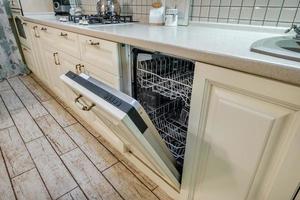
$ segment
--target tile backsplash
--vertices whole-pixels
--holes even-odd
[[[133,19],[136,20],[143,22],[147,22],[148,20],[149,11],[153,2],[155,2],[158,0],[119,0],[119,1],[121,5],[121,9],[122,15],[133,15]],[[97,0],[81,0],[81,6],[85,13],[88,14],[94,14],[98,11],[96,11],[96,6]]]
[[[296,24],[300,24],[300,0],[191,0],[190,21],[213,22],[256,25],[271,26],[279,26],[284,27],[289,26],[294,23]],[[142,22],[147,22],[149,13],[152,3],[158,0],[120,0],[121,7],[123,15],[133,15],[134,20],[138,20]],[[81,6],[86,14],[96,14],[96,6],[97,0],[81,0]],[[172,0],[167,0],[167,5],[172,4]]]
[[[289,26],[294,23],[296,24],[300,24],[300,0],[192,0],[191,7],[190,20],[194,21],[211,22],[229,23],[240,24],[259,25],[268,26],[283,26],[281,27]]]

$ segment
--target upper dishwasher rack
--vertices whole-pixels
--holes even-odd
[[[137,68],[137,79],[140,84],[142,88],[151,88],[151,90],[171,99],[175,99],[180,98],[185,102],[186,106],[189,106],[191,98],[192,87],[194,70],[194,64],[190,61],[175,58],[167,56],[160,56],[149,60],[138,61]]]

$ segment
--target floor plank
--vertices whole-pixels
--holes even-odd
[[[110,168],[103,172],[103,174],[110,182],[122,196],[125,200],[133,200],[131,199],[140,200],[157,200],[158,198],[145,186],[121,163],[118,163]]]
[[[19,97],[25,106],[33,117],[33,118],[37,118],[46,114],[47,114],[47,112],[46,110],[38,101],[33,95],[26,87],[17,76],[13,78],[9,79],[9,82],[12,86],[16,93]]]
[[[15,177],[12,181],[18,200],[51,200],[50,196],[47,191],[36,169],[33,169],[17,177]]]
[[[40,138],[35,140],[28,143],[27,144],[28,149],[35,163],[37,168],[49,191],[52,198],[55,199],[70,191],[78,185],[76,183],[67,170],[45,137]]]
[[[1,131],[0,132],[0,146],[2,150],[5,161],[10,175],[10,177],[14,177],[18,175],[35,167],[25,146],[16,128],[14,127],[10,127],[12,128],[5,129]]]
[[[110,168],[103,172],[103,174],[117,190],[122,196],[125,200],[133,200],[131,199],[140,200],[157,200],[158,198],[145,186],[121,163],[118,163]]]
[[[37,119],[36,120],[37,123],[51,143],[55,150],[59,155],[61,155],[76,148],[77,147],[75,144],[65,132],[54,119],[51,115],[46,115]]]
[[[20,134],[25,142],[28,142],[37,138],[43,136],[43,134],[37,125],[28,112],[24,107],[23,109],[15,110],[16,111],[11,111],[11,115],[18,129]]]
[[[8,89],[10,90],[0,91],[0,94],[8,110],[11,111],[19,109],[24,108],[23,104],[22,103],[19,99],[15,93],[12,89]]]
[[[56,101],[54,99],[44,102],[43,103],[43,104],[49,112],[56,120],[62,127],[65,127],[73,124],[76,123],[76,120]]]
[[[76,187],[78,188],[76,188],[70,192],[66,194],[58,199],[56,200],[87,200],[80,188]]]
[[[37,102],[37,103],[30,105],[26,105],[26,107],[29,112],[34,119],[44,116],[48,114],[49,114],[46,110],[41,104],[42,103]]]
[[[106,199],[113,200],[121,200],[120,196],[91,162],[79,149],[76,149],[63,155],[62,158],[64,162],[67,166],[78,183],[89,199],[93,199],[106,200]]]
[[[0,98],[0,130],[3,129],[13,126],[14,124],[5,106],[3,100],[2,102],[2,98]]]
[[[25,105],[31,105],[37,103],[37,100],[32,94],[21,81],[18,77],[14,77],[9,79],[8,80],[12,87],[20,98]]]
[[[2,80],[4,81],[0,81],[0,91],[8,90],[12,88],[10,86],[7,81],[8,80]]]
[[[49,93],[48,93],[33,79],[29,76],[23,76],[25,77],[20,77],[20,78],[22,81],[28,88],[39,101],[42,102],[50,100],[52,98]]]
[[[100,171],[102,171],[107,168],[118,162],[118,161],[102,144],[98,141],[83,127],[78,123],[75,124],[65,128],[66,131],[69,135],[81,149],[90,159],[96,166]]]
[[[136,168],[134,164],[131,163],[131,162],[124,158],[122,161],[122,162],[136,177],[152,191],[153,190],[158,186],[148,177],[138,169]]]
[[[0,200],[15,200],[15,196],[12,188],[9,176],[7,171],[6,168],[3,157],[1,153],[1,147],[0,150]]]
[[[172,198],[160,188],[159,187],[154,190],[153,191],[154,194],[161,200],[173,200],[173,198]]]

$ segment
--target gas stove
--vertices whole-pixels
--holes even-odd
[[[93,15],[89,15],[73,16],[69,15],[71,16],[59,18],[61,19],[58,19],[63,22],[69,22],[81,25],[85,25],[100,24],[98,25],[104,24],[102,25],[109,24],[120,24],[136,22],[137,21],[133,21],[133,19],[132,15],[121,15],[107,16]]]

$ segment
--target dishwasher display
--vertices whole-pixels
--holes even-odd
[[[164,141],[177,162],[177,167],[180,172],[183,166],[187,134],[189,114],[194,72],[194,63],[190,61],[156,53],[148,53],[134,49],[134,70],[133,93],[138,102],[142,105]]]

